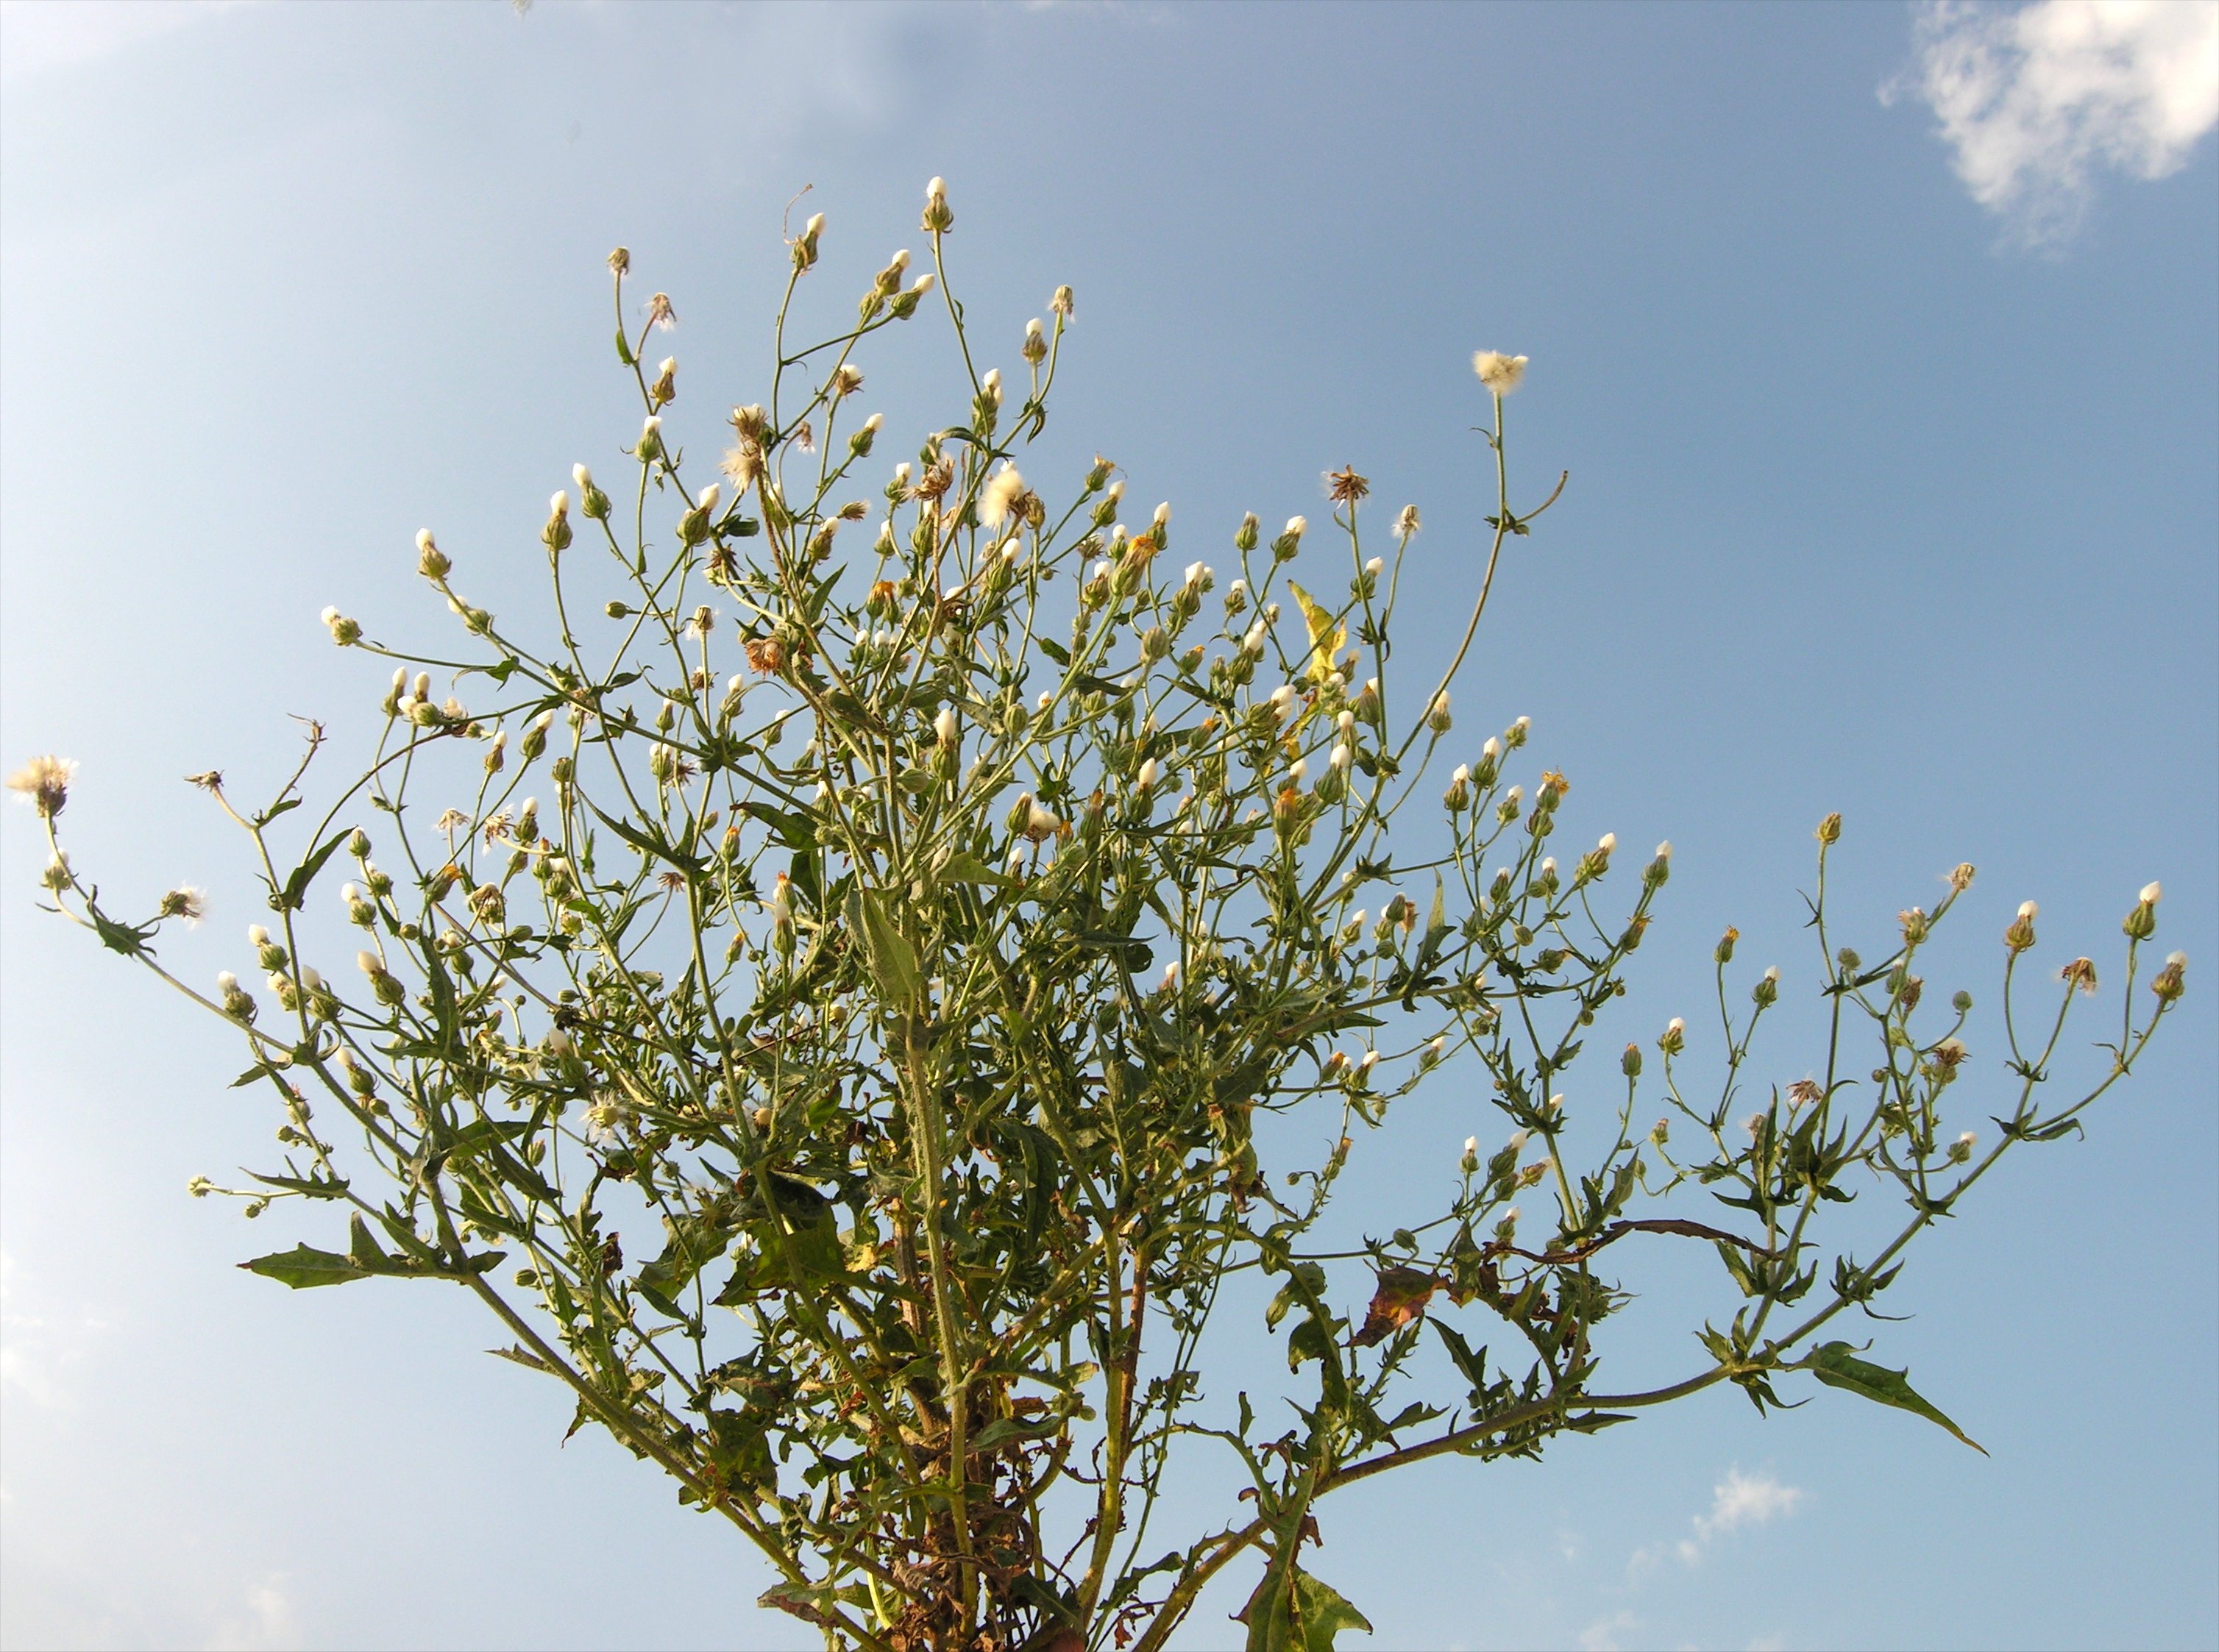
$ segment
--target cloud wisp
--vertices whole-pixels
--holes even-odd
[[[2100,179],[2110,173],[2150,181],[2178,171],[2219,121],[2219,0],[2044,0],[2013,9],[1974,4],[1967,0],[1926,0],[1915,16],[1913,65],[1880,91],[1883,102],[1912,96],[1932,109],[1958,174],[1976,202],[2003,219],[2009,238],[2029,247],[2057,247],[2079,229]]]
[[[1714,1488],[1711,1510],[1694,1518],[1689,1536],[1672,1544],[1657,1543],[1636,1550],[1629,1563],[1629,1573],[1636,1576],[1656,1565],[1668,1555],[1675,1555],[1688,1567],[1697,1565],[1717,1538],[1746,1526],[1762,1525],[1791,1514],[1804,1495],[1800,1488],[1786,1485],[1768,1472],[1749,1475],[1735,1466]]]

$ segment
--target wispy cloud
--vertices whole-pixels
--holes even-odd
[[[1629,1573],[1636,1575],[1654,1567],[1668,1555],[1675,1556],[1684,1565],[1695,1566],[1717,1538],[1745,1526],[1760,1525],[1792,1512],[1805,1494],[1799,1488],[1787,1485],[1768,1472],[1750,1476],[1735,1466],[1714,1488],[1711,1509],[1693,1519],[1689,1536],[1675,1543],[1650,1545],[1636,1550],[1629,1563]]]
[[[1582,1652],[1619,1652],[1621,1635],[1629,1633],[1638,1626],[1638,1621],[1631,1612],[1621,1611],[1591,1623],[1580,1633],[1579,1644]]]
[[[59,1322],[27,1310],[22,1278],[13,1255],[0,1250],[0,1393],[45,1409],[69,1409],[73,1398],[67,1380],[67,1369],[82,1356],[87,1341],[107,1326],[99,1320],[81,1313]]]
[[[210,1652],[263,1652],[266,1649],[297,1647],[303,1637],[298,1618],[285,1588],[285,1574],[276,1574],[246,1591],[242,1610],[227,1620],[209,1643]]]
[[[2198,141],[2219,124],[2219,0],[2044,0],[2013,9],[1951,0],[1926,0],[1915,15],[1915,60],[1905,74],[1880,90],[1884,102],[1911,95],[1933,109],[1958,174],[1975,200],[2003,220],[2011,238],[2027,245],[2057,245],[2079,229],[2101,177],[2112,173],[2153,180],[2180,169]]]

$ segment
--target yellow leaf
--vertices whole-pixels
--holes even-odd
[[[1290,587],[1303,613],[1312,647],[1311,658],[1308,674],[1312,681],[1321,685],[1335,668],[1335,655],[1347,641],[1346,627],[1335,627],[1333,617],[1301,587],[1290,581]]]

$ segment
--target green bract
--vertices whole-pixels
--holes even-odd
[[[1127,529],[1108,462],[1054,488],[1016,468],[1042,427],[1072,304],[1027,338],[1028,383],[970,373],[911,464],[863,478],[880,425],[853,415],[856,354],[927,298],[898,259],[873,281],[848,332],[780,361],[764,405],[734,410],[734,446],[712,483],[662,433],[676,363],[645,369],[646,333],[618,341],[648,416],[629,475],[557,496],[538,535],[555,582],[560,635],[534,645],[460,593],[468,570],[422,536],[419,566],[473,638],[463,671],[376,643],[333,611],[335,640],[400,661],[375,762],[306,835],[295,834],[302,773],[241,823],[260,851],[274,933],[256,937],[275,1008],[231,980],[205,1005],[239,1023],[285,1111],[283,1167],[236,1196],[328,1203],[324,1238],[245,1264],[296,1289],[385,1276],[441,1280],[477,1295],[505,1326],[504,1357],[569,1387],[578,1409],[758,1544],[782,1579],[764,1599],[846,1647],[1157,1649],[1221,1570],[1246,1568],[1251,1648],[1327,1648],[1361,1612],[1305,1566],[1321,1500],[1339,1486],[1430,1456],[1517,1456],[1725,1380],[1765,1407],[1793,1372],[1956,1428],[1896,1373],[1819,1331],[1890,1285],[1905,1245],[2018,1141],[2055,1140],[2131,1064],[2181,983],[2128,1010],[2092,1089],[2066,1108],[2036,1109],[2064,1021],[2011,1055],[1999,1139],[1980,1151],[1942,1127],[1966,1007],[1928,1027],[1916,956],[1971,876],[1874,963],[1827,953],[1823,827],[1816,924],[1834,1029],[1823,1073],[1730,1117],[1775,972],[1733,1009],[1731,933],[1717,951],[1727,1068],[1715,1103],[1682,1098],[1676,1022],[1650,1078],[1687,1145],[1634,1124],[1642,1053],[1614,1057],[1625,1100],[1587,1163],[1569,1159],[1562,1088],[1669,875],[1669,854],[1619,870],[1612,843],[1550,857],[1566,782],[1551,771],[1511,784],[1523,718],[1441,782],[1425,776],[1450,730],[1450,680],[1396,681],[1387,646],[1413,511],[1368,563],[1364,478],[1331,477],[1339,532],[1238,533],[1239,583],[1173,557],[1169,515]],[[1411,1179],[1390,1236],[1329,1254],[1313,1233],[1358,1140],[1447,1059],[1488,1080],[1513,1139]],[[1599,1383],[1601,1326],[1625,1299],[1601,1253],[1626,1239],[1713,1249],[1741,1302],[1684,1382],[1637,1394]],[[1209,1403],[1197,1350],[1228,1279],[1263,1275],[1290,1404]],[[1909,1199],[1901,1233],[1861,1263],[1821,1239],[1826,1208],[1875,1181]],[[1501,433],[1506,357],[1495,356],[1492,544],[1473,568],[1468,649],[1503,552],[1543,511],[1513,506]],[[1192,1450],[1224,1469],[1215,1526],[1163,1531],[1166,1462]],[[114,920],[58,854],[47,883],[64,910],[152,969],[158,926]],[[343,873],[358,967],[315,973],[305,910]],[[935,276],[953,215],[938,193],[927,211]],[[819,220],[794,254],[794,283],[819,264]],[[2125,986],[2155,920],[2129,927]],[[51,762],[52,829],[67,769]]]

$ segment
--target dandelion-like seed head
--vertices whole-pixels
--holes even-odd
[[[34,758],[8,778],[7,786],[32,803],[40,817],[51,819],[61,813],[65,804],[68,787],[78,763],[47,754]]]
[[[1475,353],[1472,361],[1474,371],[1489,390],[1498,397],[1509,394],[1520,386],[1529,358],[1524,355],[1514,356],[1494,351],[1481,351]]]

